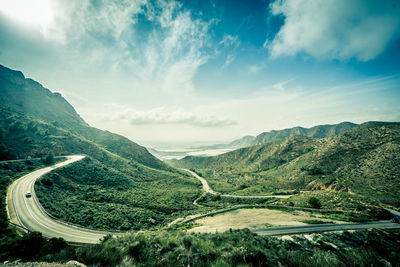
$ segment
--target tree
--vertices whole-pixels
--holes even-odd
[[[54,155],[52,151],[49,151],[45,157],[43,159],[43,163],[47,165],[50,165],[54,163]]]
[[[17,249],[17,253],[18,253],[20,257],[26,260],[36,259],[38,257],[39,253],[46,241],[45,239],[40,232],[30,232],[22,237],[19,243],[19,245]]]
[[[320,200],[314,197],[311,197],[308,201],[308,202],[312,208],[318,209],[321,208],[322,204],[321,204]]]

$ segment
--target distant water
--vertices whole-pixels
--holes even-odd
[[[203,150],[188,152],[188,155],[195,156],[214,156],[222,154],[234,150],[232,149],[210,149],[208,150]]]
[[[180,148],[178,149],[173,149],[159,150],[160,154],[158,154],[154,155],[162,160],[181,159],[185,157],[186,156],[214,156],[222,154],[234,150],[232,149],[203,149],[205,150]]]

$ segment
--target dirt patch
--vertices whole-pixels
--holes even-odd
[[[342,223],[339,221],[334,221],[331,219],[323,218],[322,215],[313,214],[308,212],[300,211],[286,212],[277,210],[263,209],[241,209],[209,217],[198,219],[194,223],[202,225],[188,230],[190,232],[207,232],[211,233],[218,232],[223,232],[230,229],[241,229],[243,228],[256,229],[279,226],[285,226],[308,225],[302,221],[316,220],[328,222]]]

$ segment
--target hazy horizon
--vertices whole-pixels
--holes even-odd
[[[400,4],[396,1],[330,1],[292,0],[276,1],[258,0],[249,2],[220,0],[200,1],[195,0],[181,1],[152,0],[120,1],[0,0],[0,64],[18,70],[55,92],[60,92],[90,125],[118,133],[147,146],[154,144],[226,143],[246,135],[257,135],[266,131],[302,126],[307,128],[323,124],[334,124],[346,121],[361,123],[368,121],[400,121],[400,17]]]

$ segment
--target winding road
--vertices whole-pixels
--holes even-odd
[[[70,224],[53,217],[44,210],[36,196],[34,189],[34,185],[36,180],[55,169],[60,168],[81,160],[86,156],[80,155],[73,155],[67,156],[67,160],[45,168],[34,171],[14,181],[9,187],[7,193],[7,211],[8,217],[11,223],[18,225],[29,231],[39,231],[46,237],[60,237],[69,242],[82,243],[97,243],[106,235],[121,236],[127,233],[116,233],[92,230]],[[375,228],[387,229],[390,228],[400,228],[400,224],[388,221],[379,221],[381,222],[359,223],[333,224],[302,226],[278,227],[252,230],[256,233],[262,235],[281,235],[318,232],[345,230],[353,230]],[[201,181],[204,191],[208,193],[225,197],[242,198],[267,198],[271,197],[282,198],[286,198],[290,196],[286,195],[256,196],[238,196],[221,194],[212,190],[205,179],[190,170],[186,170],[196,178]],[[32,197],[26,197],[26,192],[31,192]]]
[[[375,228],[384,229],[395,229],[400,228],[400,224],[389,221],[380,221],[376,222],[353,223],[333,224],[308,225],[302,226],[290,226],[274,227],[258,229],[251,230],[255,233],[262,235],[278,235],[301,234],[321,232],[337,231],[358,230]]]
[[[53,170],[73,163],[83,159],[86,156],[76,155],[71,156],[67,156],[67,160],[49,167],[44,168],[37,170],[22,177],[13,182],[8,191],[7,196],[7,211],[11,222],[20,226],[30,231],[39,231],[46,237],[63,237],[67,242],[88,243],[98,243],[101,238],[108,234],[113,234],[111,233],[91,230],[71,225],[51,217],[43,208],[37,198],[34,189],[34,184],[37,179]],[[32,196],[28,198],[26,195],[27,191],[31,192]]]
[[[187,169],[183,169],[191,174],[196,178],[202,183],[203,189],[206,193],[209,193],[215,195],[220,195],[221,197],[238,198],[248,198],[252,199],[269,198],[279,198],[283,199],[288,198],[293,195],[268,195],[260,196],[256,195],[252,196],[246,196],[236,195],[222,194],[213,190],[209,185],[207,181],[196,173]]]

